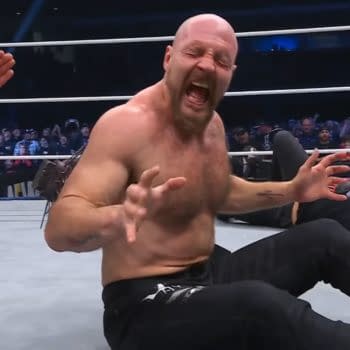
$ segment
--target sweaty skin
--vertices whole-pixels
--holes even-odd
[[[223,124],[215,109],[227,90],[236,67],[235,63],[238,47],[233,29],[226,21],[216,15],[206,14],[193,17],[183,23],[177,32],[172,46],[166,48],[163,64],[165,73],[162,80],[137,94],[127,103],[107,111],[98,121],[92,131],[87,148],[66,183],[58,199],[50,210],[44,238],[53,250],[82,252],[102,248],[102,281],[104,285],[117,280],[174,273],[208,258],[214,247],[214,220],[218,212],[236,213],[282,205],[292,201],[310,201],[322,197],[345,201],[345,196],[329,191],[329,184],[343,181],[331,176],[337,171],[348,171],[349,167],[331,166],[332,162],[345,156],[340,154],[325,157],[315,166],[317,152],[309,158],[292,181],[277,183],[251,183],[230,174]]]

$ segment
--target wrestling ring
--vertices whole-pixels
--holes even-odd
[[[48,248],[44,240],[42,231],[39,227],[46,201],[37,200],[14,200],[0,201],[0,262],[1,266],[0,279],[0,303],[1,307],[0,318],[0,350],[60,350],[64,349],[85,350],[107,350],[108,346],[103,336],[102,325],[103,304],[101,298],[100,269],[101,251],[95,251],[88,254],[64,253],[55,253]],[[312,303],[314,310],[334,320],[350,321],[350,299],[329,286],[320,283],[311,291],[301,296]],[[226,223],[217,221],[216,225],[217,243],[231,250],[235,250],[256,240],[280,231],[280,229],[265,227],[254,227],[242,222]],[[17,43],[0,43],[0,48],[19,47],[100,44],[116,44],[159,41],[169,42],[174,37],[152,37],[148,38],[134,38],[70,41],[31,42]],[[264,95],[297,94],[330,92],[334,93],[350,91],[350,86],[279,90],[245,91],[227,92],[226,98],[248,95]],[[91,97],[62,97],[52,98],[0,99],[0,103],[62,103],[67,102],[128,100],[131,96],[93,96]],[[303,29],[238,33],[238,38],[252,36],[311,33],[350,30],[350,26],[336,27],[308,28]],[[1,156],[0,160],[11,159],[64,159],[70,156]],[[250,152],[238,152],[230,155],[246,155]],[[272,152],[255,152],[255,154],[269,154]]]

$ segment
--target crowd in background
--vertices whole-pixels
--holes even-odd
[[[70,117],[62,126],[57,124],[52,127],[47,127],[40,131],[33,129],[23,129],[17,128],[11,129],[5,128],[1,129],[0,136],[0,155],[3,156],[52,155],[70,155],[74,153],[87,143],[90,135],[90,125],[83,123],[81,124],[79,120]],[[0,161],[0,197],[7,196],[7,186],[20,182],[33,180],[41,161],[36,159],[8,159]]]
[[[298,119],[291,119],[284,121],[274,122],[266,120],[257,122],[253,124],[243,123],[227,128],[227,143],[229,152],[252,151],[270,151],[272,147],[272,137],[276,131],[283,129],[291,132],[299,141],[304,149],[327,149],[350,148],[350,117],[339,121],[329,119],[320,122],[319,114]],[[61,125],[55,124],[51,127],[46,127],[41,130],[13,128],[2,128],[0,134],[0,156],[51,155],[71,155],[88,142],[91,126],[74,118],[69,118]],[[6,196],[6,188],[10,184],[33,179],[41,161],[29,159],[18,159],[14,160],[0,160],[0,197]],[[265,179],[269,176],[271,156],[251,155],[231,156],[230,159],[235,175],[254,180]]]
[[[329,120],[323,121],[319,121],[319,114],[312,116],[307,116],[300,119],[290,119],[285,122],[274,123],[269,121],[262,121],[250,127],[243,125],[237,126],[227,130],[227,138],[228,148],[230,152],[251,151],[268,151],[272,150],[272,145],[273,135],[279,130],[288,130],[297,138],[305,150],[320,149],[329,149],[350,148],[350,118],[346,118],[341,121]],[[269,162],[270,156],[243,155],[245,156],[231,157],[232,166],[236,175],[246,178],[257,179],[263,179],[268,178]]]

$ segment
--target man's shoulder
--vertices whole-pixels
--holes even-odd
[[[152,139],[152,121],[151,123],[147,112],[142,105],[132,103],[128,103],[113,108],[104,113],[99,119],[92,130],[89,143],[93,142],[97,139],[99,147],[112,148],[121,152],[125,151],[125,145],[129,149],[131,153],[141,148]]]
[[[150,112],[150,108],[148,108],[146,104],[136,103],[133,101],[129,101],[129,102],[119,106],[114,107],[105,112],[98,120],[98,124],[105,124],[109,127],[116,125],[121,126],[126,125],[129,127],[133,125],[138,126],[143,120],[147,121],[147,116]]]

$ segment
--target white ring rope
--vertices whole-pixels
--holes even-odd
[[[0,47],[22,47],[57,46],[80,45],[114,44],[136,43],[149,42],[153,42],[172,41],[175,36],[156,36],[152,37],[144,37],[124,38],[102,39],[75,40],[57,41],[45,41],[23,42],[4,43],[0,43]],[[300,34],[332,32],[339,31],[350,31],[350,26],[332,26],[330,27],[320,27],[308,28],[290,29],[276,30],[260,31],[242,32],[236,33],[237,37],[243,38],[246,37],[252,37],[278,35]]]
[[[64,159],[68,159],[72,157],[72,155],[30,155],[26,156],[0,156],[0,160],[41,160],[48,159],[54,160],[58,159],[62,160]],[[228,155],[233,156],[239,156],[260,155],[271,155],[274,153],[271,151],[243,151],[241,152],[228,152]],[[345,150],[345,148],[343,149],[324,149],[318,150],[320,154],[337,153],[346,152],[350,152],[350,148]],[[310,154],[314,152],[314,150],[305,150],[306,154]]]
[[[337,87],[311,88],[291,89],[262,90],[253,91],[241,91],[229,92],[225,93],[225,97],[242,96],[265,95],[297,94],[316,93],[341,92],[350,92],[350,86],[339,86]],[[118,101],[128,100],[134,96],[129,96],[104,96],[82,97],[66,97],[38,98],[0,99],[0,103],[42,103],[65,102],[82,102],[105,101]]]
[[[227,153],[231,156],[241,156],[260,155],[273,155],[273,151],[243,151],[239,152],[229,152]],[[338,153],[346,152],[350,152],[350,149],[346,148],[342,148],[344,149],[320,149],[317,151],[321,154]],[[308,154],[312,154],[315,150],[306,150],[304,151]]]
[[[0,156],[0,160],[38,160],[51,159],[55,160],[58,159],[62,160],[63,159],[67,159],[72,157],[72,155],[30,155],[26,156]]]
[[[105,101],[117,101],[117,100],[121,101],[128,100],[134,96],[94,96],[92,97],[63,97],[41,98],[24,98],[4,99],[0,99],[0,104],[3,103],[43,103],[64,102],[82,102]]]
[[[13,47],[36,46],[51,46],[74,45],[101,44],[137,43],[144,42],[171,41],[175,36],[160,36],[156,37],[148,37],[109,39],[78,40],[64,41],[21,42],[9,43],[0,43],[0,47]],[[40,103],[63,102],[82,102],[128,100],[133,96],[94,96],[92,97],[70,97],[34,98],[12,99],[0,99],[0,103]],[[338,87],[312,88],[296,89],[261,90],[255,91],[245,91],[227,92],[224,96],[240,96],[263,95],[289,94],[310,93],[341,92],[350,91],[350,86],[340,86]],[[319,27],[281,30],[259,31],[237,33],[237,37],[246,37],[291,34],[318,33],[323,32],[346,31],[350,30],[350,26],[334,26],[332,27]]]

